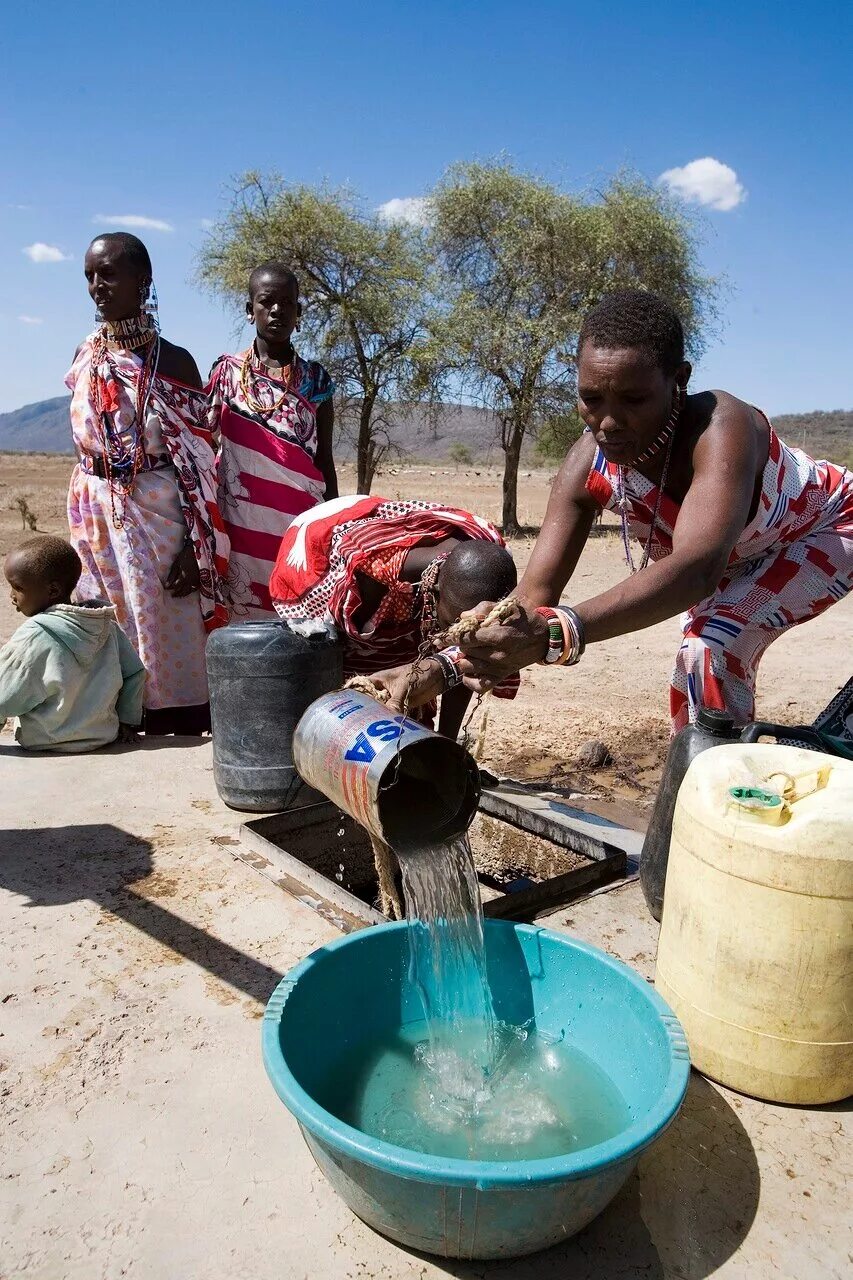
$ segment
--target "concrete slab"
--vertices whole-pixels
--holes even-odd
[[[773,1107],[736,1096],[694,1077],[683,1114],[607,1212],[566,1247],[518,1263],[466,1265],[416,1257],[379,1238],[353,1218],[317,1172],[295,1126],[267,1084],[259,1054],[262,1006],[281,973],[337,931],[230,854],[242,818],[220,805],[213,788],[209,745],[172,742],[75,758],[26,757],[12,746],[0,745],[0,929],[5,955],[0,991],[3,1180],[0,1184],[0,1276],[13,1280],[210,1280],[499,1277],[509,1280],[603,1280],[797,1277],[833,1280],[849,1273],[850,1114],[844,1107],[810,1111]],[[603,946],[650,976],[656,927],[645,917],[635,883],[572,906],[547,921]]]
[[[481,810],[509,820],[516,820],[515,809],[523,810],[534,831],[576,849],[592,859],[605,857],[606,846],[624,851],[635,863],[638,859],[644,840],[644,830],[636,830],[578,803],[570,804],[565,799],[518,784],[505,782],[483,792]]]

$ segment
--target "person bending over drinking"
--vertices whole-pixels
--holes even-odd
[[[282,541],[268,588],[277,614],[293,629],[304,632],[331,630],[343,641],[345,675],[368,674],[390,665],[408,663],[463,612],[486,597],[508,595],[518,582],[515,565],[495,527],[471,513],[429,502],[392,500],[356,495],[332,500],[295,518]],[[471,694],[460,685],[442,698],[439,731],[456,738]],[[515,696],[516,678],[496,691],[502,696]],[[431,722],[435,706],[426,708],[426,718]]]

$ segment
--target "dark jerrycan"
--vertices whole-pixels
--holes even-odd
[[[292,756],[292,738],[297,723],[309,705],[324,694],[340,688],[343,682],[342,646],[325,635],[300,636],[280,622],[242,622],[215,631],[209,637],[206,650],[212,724],[214,781],[221,797],[230,808],[251,812],[277,812],[297,804],[309,804],[322,798],[303,783],[295,769]]]
[[[726,712],[708,708],[698,708],[696,723],[688,725],[675,736],[670,745],[656,799],[652,811],[640,858],[639,877],[646,903],[653,917],[660,922],[662,916],[665,884],[674,811],[679,789],[690,764],[703,751],[728,741],[738,741],[739,731],[735,729],[732,717]]]

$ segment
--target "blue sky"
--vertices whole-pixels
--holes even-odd
[[[190,279],[206,221],[221,212],[228,178],[248,168],[277,169],[294,181],[352,183],[371,206],[424,193],[451,161],[503,153],[573,190],[587,189],[626,164],[652,179],[707,157],[728,168],[687,169],[688,193],[730,208],[696,204],[704,225],[703,266],[728,280],[721,331],[702,362],[695,384],[722,387],[776,412],[853,406],[851,339],[853,172],[852,9],[848,3],[643,3],[639,0],[544,3],[385,3],[222,3],[72,4],[55,0],[41,20],[30,5],[6,6],[0,60],[0,173],[0,411],[63,392],[62,378],[77,343],[93,324],[82,275],[82,254],[95,231],[113,228],[116,215],[154,219],[173,229],[141,229],[154,261],[165,335],[191,349],[204,373],[219,351],[234,347],[234,316],[197,290]]]

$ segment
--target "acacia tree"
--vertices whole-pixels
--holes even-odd
[[[493,411],[500,426],[500,442],[505,454],[503,486],[503,532],[518,533],[517,478],[523,441],[544,422],[564,418],[576,400],[575,347],[583,313],[608,290],[629,285],[656,290],[677,306],[695,351],[700,346],[703,323],[713,308],[714,284],[696,271],[694,231],[680,208],[659,191],[638,179],[617,176],[603,193],[585,198],[565,194],[538,177],[519,173],[509,163],[465,163],[451,167],[429,199],[431,242],[442,280],[442,309],[434,322],[428,354],[432,369],[441,369],[445,382],[460,381],[474,400]]]
[[[379,462],[393,444],[388,406],[408,402],[428,394],[418,353],[427,337],[429,260],[423,231],[405,223],[387,223],[365,211],[351,191],[288,185],[275,175],[266,177],[254,172],[246,174],[234,189],[231,210],[212,230],[198,260],[200,280],[243,308],[249,272],[263,260],[282,260],[298,275],[304,305],[303,324],[314,351],[336,380],[339,427],[355,444],[358,491],[368,494]]]

